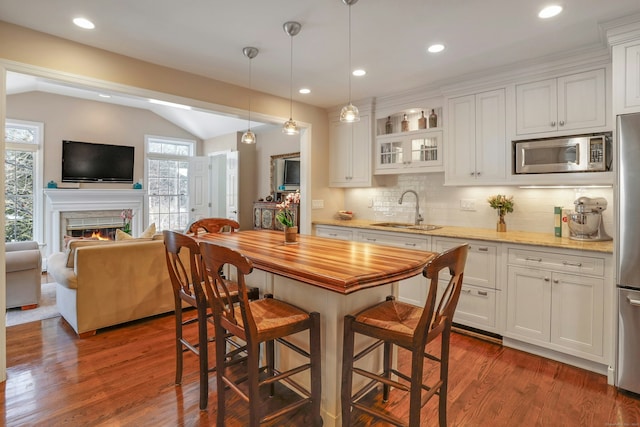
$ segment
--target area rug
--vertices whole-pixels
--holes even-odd
[[[50,318],[60,316],[56,304],[56,282],[41,284],[41,295],[40,302],[37,308],[29,310],[22,310],[19,308],[8,309],[6,313],[6,325],[7,327]]]

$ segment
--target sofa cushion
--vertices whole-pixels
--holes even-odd
[[[112,244],[114,241],[100,240],[73,240],[69,242],[68,247],[66,251],[66,266],[69,268],[74,268],[74,264],[75,254],[76,249],[80,247]]]
[[[96,237],[77,237],[66,235],[64,235],[63,239],[64,243],[63,248],[66,250],[68,247],[69,242],[76,240],[100,240]]]

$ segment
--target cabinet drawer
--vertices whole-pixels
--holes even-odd
[[[467,284],[492,289],[497,289],[497,245],[490,243],[479,241],[470,241],[468,254],[464,272],[464,284]],[[467,242],[463,240],[443,239],[436,239],[434,243],[434,251],[442,252]]]
[[[600,276],[604,276],[604,259],[586,256],[579,256],[560,253],[545,252],[510,248],[508,251],[508,264],[532,267],[538,267],[565,272],[570,272]]]
[[[389,246],[428,251],[430,248],[430,238],[427,236],[416,237],[412,236],[407,233],[396,233],[392,234],[388,233],[383,233],[364,231],[362,231],[358,233],[359,235],[359,240],[363,242],[372,243]]]
[[[340,227],[336,227],[316,226],[315,235],[321,237],[337,239],[342,240],[354,240],[354,233],[352,229]]]
[[[496,290],[475,287],[467,285],[463,285],[457,307],[454,316],[453,321],[467,326],[489,331],[496,331]],[[442,294],[448,282],[439,282],[438,296]]]

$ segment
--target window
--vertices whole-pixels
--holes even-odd
[[[30,122],[7,119],[5,129],[5,241],[26,241],[31,240],[42,241],[42,219],[40,214],[41,198],[36,196],[40,191],[39,179],[40,175],[39,151],[42,144],[43,132],[43,124]]]
[[[195,148],[195,141],[151,136],[145,136],[146,164],[146,179],[148,191],[148,224],[155,223],[157,230],[184,230],[188,224],[189,216],[188,172],[189,160],[194,154]]]

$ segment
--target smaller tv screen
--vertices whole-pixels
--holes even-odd
[[[131,146],[112,145],[64,140],[62,144],[62,182],[100,182],[123,183],[133,183],[135,147]]]
[[[286,186],[300,186],[300,160],[285,159],[284,168],[284,175],[283,184]]]

